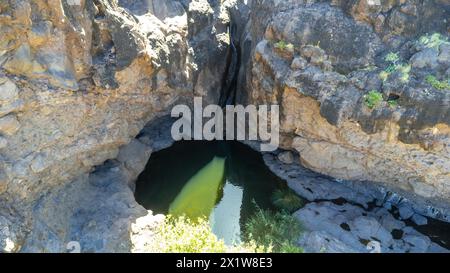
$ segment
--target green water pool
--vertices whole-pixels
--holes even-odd
[[[136,186],[136,200],[147,209],[157,213],[177,215],[185,214],[191,217],[205,216],[209,219],[214,233],[228,244],[240,242],[242,230],[246,221],[256,210],[255,204],[262,209],[276,209],[271,202],[271,196],[276,189],[285,189],[287,186],[285,182],[276,176],[266,167],[260,154],[239,142],[217,141],[208,142],[204,141],[180,141],[169,148],[152,154],[145,170],[139,177]]]

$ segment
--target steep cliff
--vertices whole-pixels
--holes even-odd
[[[122,158],[118,148],[131,142],[149,121],[171,112],[171,105],[181,102],[189,103],[194,95],[203,96],[209,103],[218,101],[227,63],[229,40],[227,26],[229,22],[227,7],[233,5],[225,1],[166,1],[162,0],[146,1],[85,1],[9,0],[0,2],[0,143],[1,147],[0,188],[0,247],[10,251],[18,251],[26,238],[28,251],[65,251],[65,242],[70,241],[70,220],[73,214],[84,212],[75,206],[96,207],[105,202],[98,194],[106,189],[85,188],[86,183],[76,183],[108,159]],[[133,148],[146,154],[141,168],[136,175],[125,169],[124,174],[135,176],[143,169],[151,151],[150,144],[138,142]],[[92,194],[91,198],[100,198],[97,205],[87,205],[77,198],[89,201],[88,192]],[[90,250],[102,251],[107,247],[94,241],[95,247]],[[129,188],[127,197],[133,206],[137,206]],[[115,207],[110,207],[111,214]]]
[[[368,186],[374,182],[388,190],[398,193],[420,205],[423,211],[430,206],[438,209],[429,213],[444,220],[449,211],[450,156],[450,95],[448,82],[450,75],[450,45],[448,39],[450,7],[447,1],[379,1],[314,1],[268,1],[253,1],[250,19],[241,38],[244,59],[242,68],[240,101],[244,103],[261,104],[281,104],[281,115],[282,147],[299,153],[301,163],[311,169],[340,179],[365,181]]]

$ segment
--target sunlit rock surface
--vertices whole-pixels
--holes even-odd
[[[122,246],[115,247],[108,245],[119,241],[114,236],[127,233],[131,217],[137,214],[132,210],[120,207],[121,200],[130,206],[138,206],[128,186],[144,168],[152,149],[144,147],[154,141],[150,136],[142,142],[132,141],[149,121],[169,113],[172,104],[191,101],[193,94],[203,96],[208,102],[216,102],[220,95],[220,87],[225,73],[229,42],[227,28],[229,20],[227,9],[234,1],[209,2],[205,0],[187,1],[84,1],[8,0],[0,3],[0,194],[0,210],[1,221],[0,246],[3,251],[66,251],[66,243],[84,235],[96,238],[81,244],[86,251],[126,251]],[[109,172],[102,169],[99,174],[94,167],[116,157],[119,165],[112,164],[111,169],[119,168],[121,175],[108,178]],[[115,222],[120,232],[110,226],[109,222]],[[113,237],[100,239],[108,233]],[[102,223],[97,217],[106,217]]]
[[[240,102],[256,104],[281,104],[281,147],[300,153],[299,163],[317,172],[341,179],[373,182],[387,190],[399,193],[420,205],[424,211],[427,207],[434,207],[436,217],[447,221],[450,210],[450,94],[448,86],[443,88],[430,84],[430,75],[444,82],[448,81],[450,71],[448,33],[449,4],[445,1],[428,2],[424,4],[420,1],[381,1],[381,5],[375,6],[366,1],[274,1],[268,0],[255,3],[241,39],[244,60],[242,61]],[[367,96],[371,90],[380,94],[381,100],[374,106],[368,105]]]

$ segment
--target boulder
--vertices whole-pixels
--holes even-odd
[[[278,156],[278,160],[279,160],[285,164],[292,164],[294,161],[294,157],[291,151],[286,151],[281,153]]]

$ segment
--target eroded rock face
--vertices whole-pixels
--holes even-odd
[[[312,170],[342,179],[376,182],[389,190],[401,193],[425,207],[430,206],[438,208],[435,217],[444,219],[450,208],[450,129],[450,94],[448,87],[438,88],[430,83],[430,75],[445,83],[450,76],[448,53],[449,4],[444,1],[422,4],[417,1],[382,1],[379,6],[363,1],[264,1],[253,3],[251,19],[246,27],[247,31],[243,36],[243,55],[248,57],[244,62],[245,77],[240,77],[246,83],[240,97],[241,102],[255,104],[281,104],[281,116],[282,148],[299,151],[301,163]],[[371,106],[369,91],[379,95],[378,101]],[[276,44],[280,41],[293,45],[283,50]],[[435,43],[431,43],[428,33],[434,33]]]
[[[426,252],[447,252],[447,250],[434,243],[427,237],[407,226],[402,222],[395,219],[386,209],[382,208],[375,209],[373,212],[366,212],[361,208],[348,204],[339,205],[327,202],[309,204],[294,214],[304,225],[308,229],[313,232],[306,232],[301,239],[300,243],[305,245],[308,252],[376,252],[380,253],[401,252],[425,253]],[[395,239],[392,234],[396,235],[399,234]]]
[[[229,39],[227,27],[229,21],[228,8],[233,6],[235,1],[208,1],[204,0],[184,1],[109,1],[105,0],[87,1],[8,0],[0,2],[0,201],[11,205],[10,210],[0,206],[1,224],[0,251],[24,251],[65,251],[67,241],[79,239],[85,251],[127,251],[126,246],[110,245],[120,236],[127,236],[130,220],[141,213],[128,184],[133,181],[145,166],[152,149],[147,147],[152,140],[133,140],[147,122],[167,113],[175,103],[188,103],[194,94],[201,96],[208,102],[217,102],[220,95],[220,87],[226,70]],[[100,172],[94,168],[107,160],[117,158],[115,163]],[[111,229],[110,238],[102,237],[111,221],[118,227]],[[105,205],[97,206],[91,201],[97,198]],[[116,169],[119,174],[109,176]],[[137,157],[130,161],[130,154]]]

